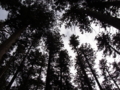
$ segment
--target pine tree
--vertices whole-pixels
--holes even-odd
[[[102,72],[102,74],[104,78],[103,85],[105,90],[106,89],[113,90],[114,87],[112,86],[115,85],[116,86],[118,90],[119,90],[119,86],[118,85],[114,79],[111,75],[109,71],[109,67],[110,68],[107,64],[107,60],[103,59],[101,60],[100,61],[100,69]],[[112,80],[113,83],[111,83]]]
[[[10,28],[15,30],[15,32],[5,41],[0,45],[0,60],[2,57],[9,49],[16,40],[20,37],[21,33],[23,33],[29,25],[30,30],[31,28],[31,33],[33,29],[38,30],[38,29],[43,31],[44,30],[51,28],[51,27],[53,24],[54,23],[50,23],[54,21],[53,17],[53,13],[51,11],[50,12],[48,8],[46,8],[46,6],[42,4],[38,4],[34,3],[34,4],[28,7],[27,7],[25,3],[25,5],[21,5],[19,9],[14,11],[14,10],[9,13],[7,21],[7,24]],[[19,12],[19,14],[16,13]],[[44,18],[46,19],[43,19]]]
[[[59,32],[60,31],[54,31],[52,32],[47,32],[46,40],[45,44],[46,42],[47,49],[49,54],[48,63],[47,72],[46,79],[46,83],[45,90],[49,90],[53,88],[55,86],[53,85],[52,87],[52,83],[50,83],[52,78],[54,78],[51,76],[54,76],[55,79],[53,68],[55,67],[51,65],[53,64],[52,63],[54,60],[55,54],[59,52],[58,51],[62,48],[60,47],[63,47],[63,45],[61,40],[61,36]]]
[[[81,55],[78,48],[79,43],[78,39],[77,41],[78,36],[72,35],[70,38],[70,44],[72,47],[72,48],[77,54],[79,62],[78,63],[81,69],[83,74],[84,74],[84,79],[88,86],[89,90],[93,90],[92,86],[89,79],[87,74],[85,70],[85,66],[83,60],[81,59]]]
[[[118,9],[119,10],[118,8],[114,8],[113,6],[113,8],[109,7],[108,8],[102,7],[103,6],[97,8],[89,7],[83,4],[83,2],[86,0],[79,0],[81,1],[77,0],[72,1],[70,0],[56,0],[53,2],[51,2],[55,4],[54,7],[58,10],[62,11],[65,10],[65,13],[63,15],[62,22],[65,22],[68,27],[73,26],[71,25],[75,25],[79,27],[80,29],[80,31],[84,31],[91,32],[90,26],[92,22],[97,24],[99,23],[102,27],[106,28],[108,26],[112,26],[118,29],[119,30],[120,28],[118,24],[119,21],[120,23],[119,18],[115,18],[118,17],[118,11],[119,13]],[[82,29],[84,30],[81,30]]]
[[[59,87],[59,90],[73,90],[74,88],[74,87],[70,81],[71,79],[71,78],[70,74],[71,76],[69,68],[70,66],[70,56],[68,55],[68,51],[66,50],[61,50],[59,53],[59,57],[58,58],[56,67],[58,68],[58,72],[56,72],[60,74],[58,75],[59,77],[58,83],[59,81],[58,85],[59,85],[58,89]]]
[[[95,38],[97,41],[98,50],[100,50],[101,51],[102,49],[105,56],[107,55],[111,55],[112,53],[115,57],[116,53],[120,55],[120,52],[118,51],[119,49],[119,47],[116,47],[117,43],[117,40],[115,40],[115,36],[112,38],[114,38],[113,41],[111,37],[113,36],[110,37],[110,35],[108,33],[106,34],[102,32],[102,33],[95,37],[97,38]],[[115,43],[116,43],[116,44],[115,45]]]

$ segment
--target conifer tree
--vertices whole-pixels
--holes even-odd
[[[94,89],[92,87],[90,81],[87,74],[85,70],[85,66],[83,61],[81,59],[81,54],[79,53],[78,44],[79,46],[79,41],[77,40],[78,36],[72,35],[70,38],[70,45],[71,45],[73,50],[75,50],[76,54],[77,52],[79,63],[77,64],[79,64],[83,74],[84,74],[84,79],[87,84],[89,89],[92,90]]]
[[[36,30],[41,30],[43,31],[52,27],[53,25],[54,24],[50,22],[54,22],[53,13],[47,8],[49,7],[45,7],[47,6],[41,3],[39,4],[35,3],[33,4],[32,4],[27,7],[27,5],[26,4],[22,4],[19,8],[20,9],[15,10],[11,10],[11,12],[9,13],[7,21],[6,21],[8,26],[15,31],[14,32],[6,41],[4,41],[0,46],[0,59],[1,59],[3,55],[7,52],[12,45],[13,44],[14,44],[16,40],[20,37],[21,33],[23,33],[27,28],[31,28],[30,29],[32,33],[33,29]],[[19,15],[18,13],[19,11]]]
[[[54,61],[55,54],[56,55],[61,48],[62,47],[63,47],[62,41],[61,40],[61,36],[58,30],[57,31],[49,32],[47,32],[46,39],[46,41],[45,41],[47,49],[49,54],[48,63],[47,72],[46,79],[46,83],[45,90],[49,90],[53,88],[52,85],[52,83],[50,83],[52,78],[54,77],[52,77],[54,74],[54,70],[53,72],[54,64],[52,66],[52,62]]]
[[[103,86],[104,86],[104,89],[109,89],[109,90],[113,90],[115,88],[113,87],[114,85],[116,86],[118,90],[119,90],[119,87],[118,84],[116,82],[113,78],[110,73],[109,70],[110,67],[108,67],[108,65],[107,65],[107,60],[104,59],[100,60],[100,69],[102,71],[102,74],[104,78],[104,80],[103,80]],[[113,81],[111,82],[111,81]],[[113,83],[112,83],[113,82]]]
[[[118,51],[119,49],[117,42],[120,42],[116,39],[117,37],[118,36],[114,35],[113,39],[111,34],[111,38],[110,35],[108,33],[106,34],[102,32],[102,33],[95,37],[97,38],[95,38],[97,41],[98,50],[100,50],[101,51],[102,49],[105,56],[107,55],[111,55],[112,53],[115,57],[116,55],[116,53],[120,55],[120,52]],[[119,34],[118,33],[118,35],[119,35]]]

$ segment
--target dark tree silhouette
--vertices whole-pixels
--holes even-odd
[[[120,55],[120,51],[119,53],[118,48],[117,49],[112,45],[116,45],[114,43],[115,43],[115,39],[114,42],[112,40],[112,39],[109,34],[106,34],[102,32],[102,33],[95,37],[97,38],[95,38],[97,41],[98,50],[100,50],[101,51],[102,49],[105,56],[108,55],[114,54],[115,56],[115,52],[116,53]]]
[[[70,81],[71,80],[71,76],[69,68],[70,66],[70,56],[68,55],[68,51],[66,50],[61,50],[59,53],[59,57],[57,63],[57,65],[56,65],[58,69],[59,73],[58,71],[59,75],[58,75],[60,79],[58,80],[59,84],[58,82],[59,86],[59,90],[73,90],[74,88],[74,87]]]
[[[105,89],[113,90],[113,84],[111,83],[111,79],[112,80],[114,84],[117,88],[119,90],[120,89],[118,85],[114,79],[111,75],[109,71],[109,68],[111,67],[107,66],[107,60],[103,59],[101,60],[100,61],[100,68],[102,72],[102,74],[104,78],[103,84]]]
[[[81,45],[81,47],[77,49],[77,50],[79,54],[79,56],[77,58],[76,64],[78,67],[80,62],[81,63],[79,59],[81,59],[81,61],[85,64],[87,64],[89,68],[90,69],[90,73],[91,71],[100,89],[100,90],[104,90],[103,89],[99,82],[96,74],[95,75],[95,71],[92,66],[94,66],[94,63],[95,57],[93,49],[89,46],[91,45],[86,44],[85,45]],[[75,45],[74,48],[77,46],[78,46],[78,42],[76,39],[76,43],[74,43],[75,41],[75,39],[79,38],[74,36],[76,35],[74,35],[70,36],[74,38],[70,39],[71,41],[71,45],[73,43]],[[84,68],[88,67],[85,65],[84,64]],[[80,71],[77,73],[82,73]],[[81,75],[81,77],[82,77],[82,76]],[[83,83],[82,82],[82,84],[83,84]],[[81,84],[81,86],[82,86],[82,85]]]
[[[84,79],[86,82],[90,90],[94,90],[93,89],[90,82],[87,74],[85,70],[85,66],[82,60],[81,59],[81,54],[80,54],[78,49],[79,41],[77,39],[78,37],[74,35],[73,34],[70,38],[70,45],[71,45],[73,50],[77,53],[79,62],[78,64],[79,64],[83,74],[84,74]]]
[[[45,90],[50,90],[50,86],[52,89],[51,85],[52,86],[50,83],[52,76],[53,72],[52,74],[53,70],[52,62],[54,61],[54,57],[57,52],[62,48],[60,47],[64,47],[63,46],[61,39],[61,36],[59,32],[60,31],[54,31],[52,32],[47,32],[46,41],[45,41],[47,49],[49,54],[48,65],[47,69],[46,82]]]
[[[33,29],[35,30],[39,30],[38,29],[43,31],[43,30],[45,31],[47,29],[52,28],[50,27],[54,24],[50,22],[53,22],[54,21],[53,14],[46,6],[41,3],[39,4],[34,3],[34,4],[31,5],[27,7],[25,3],[25,6],[24,4],[20,6],[20,8],[16,10],[13,10],[9,13],[7,21],[7,25],[11,28],[15,30],[14,34],[13,34],[5,41],[0,45],[0,60],[2,57],[9,49],[16,40],[20,37],[21,33],[23,33],[26,29],[28,26],[31,30],[32,33]],[[18,13],[19,11],[19,15]]]

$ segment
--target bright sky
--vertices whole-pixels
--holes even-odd
[[[7,16],[8,12],[4,10],[3,11],[0,7],[0,20],[3,20],[7,18]]]

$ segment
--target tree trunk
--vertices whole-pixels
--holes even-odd
[[[114,51],[118,54],[120,55],[120,52],[114,48],[114,47],[109,44],[109,45],[113,50]]]
[[[94,18],[95,18],[100,21],[108,24],[109,25],[110,25],[118,29],[119,31],[120,29],[120,19],[118,18],[112,17],[98,12],[90,10],[91,9],[80,9],[75,12],[84,13],[85,13]]]
[[[112,77],[109,72],[107,68],[106,70],[109,76],[112,80],[118,89],[120,90],[120,88],[116,82]]]
[[[116,1],[118,0],[114,1],[108,1],[104,2],[102,1],[96,2],[98,1],[92,2],[91,1],[88,5],[88,6],[93,7],[106,7],[113,6],[120,7],[120,1]]]
[[[0,32],[2,29],[5,25],[6,24],[2,21],[0,21]]]
[[[29,80],[32,70],[33,70],[34,62],[32,62],[31,65],[32,65],[29,70],[28,69],[27,76],[26,75],[25,80],[21,81],[25,84],[21,84],[24,86],[21,87],[25,87],[21,89],[29,90],[29,86],[28,82],[29,84]]]
[[[2,57],[9,49],[12,45],[14,42],[15,44],[15,42],[19,37],[21,34],[25,29],[25,28],[20,29],[22,30],[18,30],[5,41],[0,45],[0,62],[2,58]]]
[[[51,64],[52,54],[50,49],[49,54],[48,66],[47,70],[46,83],[45,90],[49,90],[50,88],[50,72]]]
[[[83,74],[80,69],[80,86],[82,87],[79,87],[83,90],[86,90],[84,88],[84,84],[82,80],[83,76]]]
[[[43,66],[41,65],[39,74],[38,79],[39,81],[41,78],[41,77]],[[38,82],[36,89],[37,90],[38,90],[39,86],[39,84]],[[42,59],[42,65],[44,61]]]
[[[77,49],[76,47],[76,51],[78,55],[78,58],[80,61],[79,65],[80,63],[80,67],[83,73],[85,78],[84,79],[88,82],[86,82],[89,88],[89,90],[93,90],[88,77],[85,70],[85,66],[84,65],[79,57],[79,54]]]
[[[0,81],[1,79],[5,73],[8,69],[10,65],[13,60],[13,57],[15,56],[12,56],[9,61],[8,61],[6,66],[5,66],[3,70],[0,74]]]
[[[100,90],[103,90],[95,74],[87,58],[86,59],[86,55],[82,52],[84,56],[89,67],[96,81],[98,85]]]
[[[7,87],[6,90],[10,90],[10,88],[16,77],[20,71],[27,56],[30,51],[30,50],[32,46],[33,45],[31,45],[23,59],[20,65],[14,75]]]
[[[62,61],[60,59],[60,90],[62,90]]]

